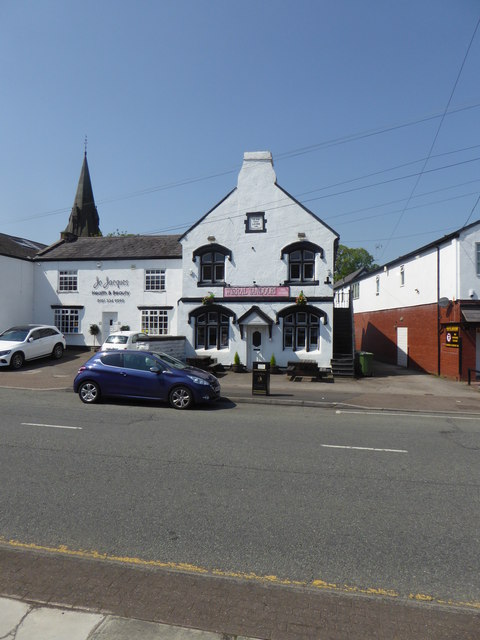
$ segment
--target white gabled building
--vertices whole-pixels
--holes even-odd
[[[333,284],[334,254],[338,236],[334,231],[277,184],[270,151],[245,153],[236,188],[185,233],[180,239],[183,250],[182,294],[179,303],[179,326],[186,333],[191,355],[210,355],[223,365],[231,365],[237,352],[242,363],[250,369],[255,361],[268,362],[273,354],[278,365],[285,366],[289,361],[310,360],[317,362],[320,367],[329,368],[331,364],[333,335]],[[300,295],[306,297],[306,304],[297,304]]]

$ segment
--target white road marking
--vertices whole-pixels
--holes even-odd
[[[54,428],[63,429],[78,430],[82,430],[82,427],[65,426],[61,425],[56,425],[37,423],[21,423],[22,426],[34,426],[43,427]]]
[[[409,452],[406,450],[387,449],[366,447],[351,446],[335,445],[323,444],[320,446],[327,448],[347,449],[356,450],[360,450],[380,452],[405,453]]]
[[[375,411],[370,411],[340,410],[336,410],[335,414],[349,414],[372,415],[383,416],[381,415],[421,418],[429,418],[433,419],[446,418],[453,418],[459,420],[479,420],[480,416],[462,416],[454,414],[447,414],[443,413],[439,414],[420,414],[415,412],[409,413],[401,413],[393,410]]]

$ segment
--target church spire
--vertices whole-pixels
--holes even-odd
[[[75,198],[68,224],[65,230],[65,234],[71,234],[78,237],[80,236],[87,237],[101,235],[99,224],[99,218],[94,199],[87,159],[86,140],[84,158]]]

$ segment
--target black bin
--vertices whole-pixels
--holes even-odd
[[[266,362],[253,362],[252,381],[252,395],[270,395],[270,363]]]

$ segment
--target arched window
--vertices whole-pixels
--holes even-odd
[[[297,305],[283,310],[279,313],[279,317],[283,317],[283,345],[284,349],[311,351],[315,351],[320,349],[320,337],[321,317],[326,324],[326,315],[324,311],[308,306],[299,309]]]
[[[315,273],[315,258],[317,253],[323,258],[323,250],[319,246],[307,241],[302,241],[291,244],[282,250],[282,257],[288,255],[288,274],[287,283],[302,284],[318,284],[318,274]]]
[[[231,251],[225,247],[217,244],[210,244],[199,248],[193,253],[193,261],[198,256],[200,257],[199,274],[199,279],[198,283],[200,286],[205,285],[225,285],[225,261],[226,257],[231,258]]]
[[[230,317],[234,323],[237,316],[229,309],[221,305],[212,305],[200,306],[190,312],[188,320],[190,325],[193,318],[195,321],[194,338],[195,336],[195,349],[227,349],[229,346],[229,335]]]
[[[206,310],[204,313],[200,314],[196,317],[195,336],[195,349],[223,349],[228,348],[229,342],[229,319],[228,315],[217,311],[210,311]]]

